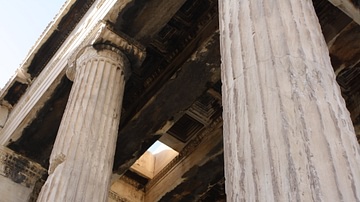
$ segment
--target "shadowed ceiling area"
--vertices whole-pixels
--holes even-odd
[[[184,180],[171,190],[162,196],[160,201],[225,201],[223,150],[221,137],[222,119],[220,67],[221,66],[218,21],[218,8],[216,0],[189,0],[181,2],[178,10],[165,22],[161,22],[162,19],[152,18],[158,10],[153,6],[154,2],[167,6],[166,1],[152,1],[138,0],[128,6],[117,17],[117,21],[111,25],[115,31],[124,33],[139,40],[146,48],[146,58],[142,65],[132,69],[132,73],[126,85],[113,172],[120,175],[125,175],[138,183],[140,189],[145,191],[154,187],[155,182],[187,159],[194,158],[193,163],[181,176]],[[360,46],[360,26],[337,8],[325,0],[313,0],[325,39],[328,45],[332,64],[356,130],[356,134],[360,139]],[[21,138],[11,143],[8,147],[48,168],[48,161],[73,82],[64,77],[52,95],[38,112],[37,116],[23,132]],[[153,143],[159,139],[177,151],[179,155],[153,179],[148,180],[128,169]],[[84,0],[74,4],[72,13],[65,17],[58,29],[39,52],[44,57],[36,56],[29,69],[33,77],[38,75],[49,59],[93,2]],[[6,97],[12,105],[16,105],[19,98],[26,91],[27,85],[15,84]],[[203,153],[196,151],[201,145],[208,144],[209,138],[214,143],[211,148],[205,148]],[[146,21],[150,18],[154,21],[154,26],[148,26]],[[196,159],[192,154],[202,156],[201,159]],[[165,12],[171,8],[164,7],[161,12]],[[46,52],[48,46],[50,51]]]

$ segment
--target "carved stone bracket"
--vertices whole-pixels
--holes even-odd
[[[29,187],[33,186],[36,182],[40,181],[44,181],[44,176],[46,176],[47,171],[40,165],[22,156],[3,146],[0,146],[0,175],[4,176],[10,179],[16,183],[20,184],[24,186]]]
[[[91,46],[99,51],[104,49],[111,50],[121,55],[125,55],[129,62],[130,67],[135,68],[140,66],[145,59],[146,55],[145,47],[138,42],[122,33],[115,33],[107,23],[101,20],[95,27],[92,32],[87,38],[84,42],[74,53],[70,58],[68,63],[69,67],[67,71],[67,75],[72,81],[76,67],[76,61],[84,52],[86,48]]]

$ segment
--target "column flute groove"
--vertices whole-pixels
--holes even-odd
[[[239,1],[221,0],[219,6],[222,66],[224,134],[224,144],[226,191],[228,201],[359,201],[360,189],[360,154],[350,117],[335,80],[328,53],[312,3],[307,0],[282,1],[246,0]]]
[[[290,151],[290,141],[287,135],[289,132],[288,125],[289,125],[287,121],[283,121],[278,123],[270,120],[271,125],[277,125],[278,132],[282,138],[274,138],[272,147],[276,148],[278,144],[279,145],[284,145],[284,152],[278,153],[277,157],[276,162],[280,163],[282,158],[288,165],[283,168],[278,165],[274,166],[279,170],[274,169],[277,175],[284,173],[288,180],[278,179],[279,189],[282,190],[286,189],[287,196],[280,195],[281,201],[285,201],[287,198],[291,200],[300,200],[300,196],[298,191],[296,191],[299,183],[298,178],[295,172],[295,165],[294,160]],[[264,24],[266,27],[268,46],[270,47],[271,53],[270,57],[278,57],[281,55],[287,55],[281,52],[289,53],[288,47],[284,45],[284,36],[279,36],[281,33],[276,32],[274,29],[269,29],[269,27],[279,27],[285,29],[280,16],[275,14],[272,17],[264,18]],[[275,112],[272,107],[266,106],[269,108],[270,114],[279,113],[278,116],[281,120],[286,120],[283,113],[284,112],[283,101],[281,96],[274,96],[274,101],[279,103],[279,108]],[[272,86],[274,86],[277,94],[280,94],[280,88],[278,80],[279,80],[277,69],[275,67],[274,72],[268,72],[271,74],[267,77],[273,77],[276,79],[272,81]],[[268,12],[271,7],[275,9],[279,9],[278,4],[280,2],[273,2],[272,6],[268,1],[263,2],[264,13]],[[278,194],[281,191],[277,190]],[[271,43],[275,41],[275,44]],[[274,62],[271,63],[274,65]]]
[[[49,176],[38,198],[38,201],[106,201],[108,200],[107,196],[112,170],[115,147],[117,137],[120,118],[121,103],[124,90],[125,80],[125,72],[129,65],[127,57],[119,52],[106,49],[97,50],[92,47],[87,47],[76,61],[76,69],[73,86],[67,107],[55,142],[50,160],[50,165]]]

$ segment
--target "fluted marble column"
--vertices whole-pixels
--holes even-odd
[[[221,43],[223,95],[224,141],[226,191],[227,201],[360,201],[360,163],[359,146],[356,140],[352,123],[333,73],[326,44],[323,37],[311,0],[219,0],[219,8]]]
[[[49,176],[39,195],[38,201],[49,202],[75,202],[86,201],[103,202],[108,200],[109,183],[111,174],[120,118],[120,114],[125,83],[125,72],[129,65],[126,57],[119,51],[115,48],[108,46],[104,46],[97,50],[92,47],[87,47],[77,60],[75,69],[74,82],[69,99],[59,130],[50,159]]]

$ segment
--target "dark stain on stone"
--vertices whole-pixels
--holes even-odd
[[[164,195],[159,201],[164,202],[172,201],[173,202],[178,202],[176,201],[183,202],[200,201],[206,194],[207,190],[208,190],[222,180],[224,176],[224,172],[223,161],[224,163],[223,153],[216,156],[204,164],[200,166],[195,166],[185,173],[182,177],[184,179],[183,183],[182,183],[172,190]],[[219,201],[223,200],[225,195],[220,194],[211,200],[215,201]]]
[[[27,84],[23,84],[17,81],[15,81],[13,85],[10,88],[4,98],[4,100],[8,101],[8,103],[14,106],[17,103],[20,98],[26,91],[28,87],[28,85]]]
[[[17,140],[9,144],[8,147],[14,151],[38,163],[45,168],[48,168],[49,164],[48,160],[52,149],[63,114],[69,95],[72,84],[73,83],[64,76],[58,88],[54,92],[50,99],[46,102],[44,106],[38,113],[36,118],[25,128],[21,137]]]
[[[206,155],[208,157],[210,157],[220,152],[221,151],[223,151],[223,141],[221,138],[221,141],[209,151]],[[222,133],[221,131],[221,135],[222,137]]]
[[[220,60],[218,34],[215,32],[218,28],[217,8],[216,4],[212,4],[205,0],[197,0],[195,1],[188,1],[188,8],[193,2],[194,6],[190,11],[186,6],[182,8],[154,38],[150,40],[146,48],[146,58],[141,67],[133,69],[133,73],[126,84],[123,102],[123,107],[114,163],[114,170],[119,174],[123,173],[134,163],[137,158],[141,156],[146,145],[154,140],[153,135],[170,119],[175,115],[181,115],[196,99],[200,95],[206,90],[208,84],[214,77],[215,73],[211,72],[211,68],[205,65],[203,61],[209,61],[216,60],[216,67],[220,68]],[[118,23],[114,25],[116,30],[124,30],[127,35],[132,36],[126,29],[126,23],[133,25],[131,22],[131,15],[134,19],[140,15],[146,1],[138,0],[129,4],[126,9],[134,10],[123,12],[122,16],[118,16]],[[213,43],[207,47],[210,51],[204,51],[204,54],[199,54],[195,59],[196,61],[189,60],[196,50],[200,50],[201,46],[211,37],[213,37]],[[196,13],[198,7],[204,8],[202,13]],[[175,74],[177,75],[175,79],[170,79]],[[122,18],[122,24],[119,18]]]
[[[220,76],[210,70],[214,67],[205,66],[202,61],[211,61],[216,59],[216,67],[220,68],[219,51],[219,41],[215,40],[209,47],[209,51],[197,58],[198,60],[191,60],[185,61],[175,79],[169,80],[160,87],[152,98],[151,97],[146,99],[151,101],[142,108],[138,114],[128,121],[124,123],[120,128],[117,144],[115,157],[114,168],[118,173],[122,173],[128,169],[128,166],[132,164],[161,134],[156,134],[157,131],[170,119],[176,115],[183,113],[188,108],[189,108],[199,95],[203,94],[212,78]],[[141,149],[141,152],[134,153],[140,149]],[[155,139],[153,135],[159,135]],[[218,38],[216,34],[212,36]]]
[[[199,170],[199,166],[197,165],[196,165],[182,175],[183,176],[181,177],[186,179],[194,177]]]
[[[117,18],[116,22],[117,22],[115,26],[114,26],[116,30],[120,30],[130,36],[132,36],[131,32],[129,31],[133,29],[134,19],[135,20],[143,9],[147,2],[148,1],[142,0],[135,0],[130,3],[126,5],[123,12],[120,12]]]
[[[28,202],[36,202],[39,194],[43,185],[44,185],[45,181],[43,179],[39,179],[38,182],[37,180],[32,191],[30,195],[29,200]]]
[[[353,22],[347,26],[336,39],[329,49],[330,55],[332,59],[332,64],[335,70],[342,66],[348,67],[355,63],[355,65],[358,61],[358,58],[360,58],[360,25],[354,22]]]
[[[33,78],[39,75],[40,73],[69,35],[85,14],[95,1],[96,0],[78,0],[69,8],[69,12],[62,17],[60,21],[55,30],[54,30],[46,41],[39,49],[36,53],[28,68],[28,72],[31,76]]]
[[[355,7],[359,8],[360,6],[360,0],[351,0],[351,1]]]
[[[326,42],[329,42],[351,22],[353,20],[342,11],[327,0],[313,0],[313,4],[320,23]]]
[[[5,176],[12,180],[12,181],[16,183],[26,185],[24,186],[28,187],[32,186],[26,181],[27,178],[24,173],[29,166],[30,164],[29,160],[22,158],[18,156],[13,156],[7,155],[6,158],[10,161],[16,163],[14,164],[16,165],[12,166],[5,165],[5,171],[4,169]]]
[[[335,72],[341,65],[342,65],[343,61],[335,55],[330,53],[330,58],[332,66]]]

